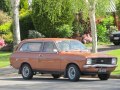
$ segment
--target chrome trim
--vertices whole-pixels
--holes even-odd
[[[116,67],[118,65],[114,65],[102,64],[96,64],[92,65],[85,65],[82,67],[87,68],[94,67],[92,68],[101,67],[106,68],[104,67],[109,68]]]

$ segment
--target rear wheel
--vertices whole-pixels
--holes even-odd
[[[108,80],[110,76],[110,74],[98,74],[99,79],[102,80]]]
[[[52,74],[53,78],[55,79],[60,78],[61,75],[59,74]]]
[[[114,42],[113,41],[114,45],[119,45],[120,43],[120,42]]]
[[[76,65],[72,64],[68,67],[67,72],[67,74],[70,81],[78,81],[80,77],[80,71],[78,67]]]
[[[28,64],[24,64],[22,67],[21,71],[23,79],[30,80],[28,79],[32,79],[33,75],[33,72],[31,68]]]

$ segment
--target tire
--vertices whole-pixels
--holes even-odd
[[[53,78],[55,79],[60,78],[61,75],[59,74],[52,74]]]
[[[120,43],[120,42],[113,42],[114,45],[119,45]]]
[[[110,76],[110,74],[98,74],[99,79],[102,80],[108,80]]]
[[[21,71],[23,79],[28,80],[33,78],[33,72],[31,68],[28,64],[24,64],[22,67]]]
[[[76,65],[72,64],[68,66],[70,67],[67,68],[67,75],[70,81],[78,81],[80,77],[80,71],[78,67]]]

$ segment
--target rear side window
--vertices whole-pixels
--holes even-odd
[[[36,43],[29,42],[31,43],[26,43],[21,46],[20,51],[25,52],[32,51],[33,52],[37,52],[41,51],[42,47],[42,42],[34,42]]]
[[[45,42],[44,45],[43,52],[52,53],[55,51],[53,50],[57,48],[56,47],[54,43],[52,42]]]

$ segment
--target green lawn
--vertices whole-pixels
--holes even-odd
[[[118,75],[119,74],[120,76],[120,49],[116,49],[118,50],[113,50],[106,53],[109,54],[113,56],[116,56],[118,59],[117,65],[118,65],[114,72],[111,73],[114,75]]]
[[[9,57],[11,53],[9,52],[4,52],[0,51],[0,68],[3,67],[8,66],[10,64],[9,61]]]

